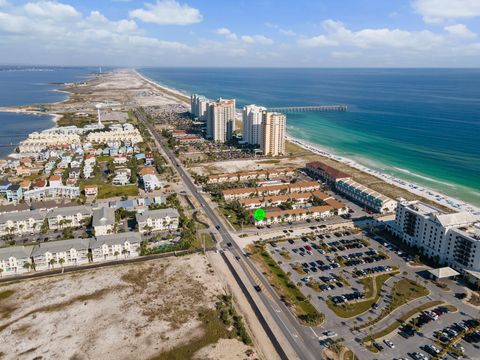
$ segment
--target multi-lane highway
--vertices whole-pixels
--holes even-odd
[[[265,307],[270,312],[270,317],[274,320],[293,350],[300,359],[321,359],[320,348],[317,334],[314,329],[300,325],[294,316],[269,285],[268,282],[261,273],[257,270],[248,257],[244,256],[242,249],[237,245],[232,236],[218,216],[210,206],[191,179],[171,150],[163,144],[163,141],[142,110],[137,109],[135,112],[138,119],[144,123],[155,138],[159,145],[159,149],[168,159],[171,164],[177,171],[181,179],[189,191],[202,207],[206,214],[217,230],[221,240],[218,246],[232,252],[238,260],[240,265],[248,277],[250,284],[243,284],[244,286],[252,288],[256,285],[259,285],[263,291],[258,293]]]

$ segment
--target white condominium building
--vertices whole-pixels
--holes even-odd
[[[179,215],[178,211],[174,208],[168,208],[164,209],[152,210],[147,210],[141,213],[137,213],[136,218],[138,225],[139,232],[143,233],[151,231],[174,230],[178,229],[179,223]]]
[[[286,115],[281,113],[272,112],[264,111],[262,115],[262,135],[260,144],[261,150],[264,155],[273,156],[283,155],[285,152],[285,143],[286,121]]]
[[[80,136],[77,134],[65,134],[59,133],[39,132],[34,132],[29,135],[28,138],[20,143],[19,148],[20,153],[40,152],[51,147],[58,146],[63,146],[74,147],[81,144]]]
[[[0,214],[0,236],[9,235],[15,235],[32,234],[39,233],[43,224],[45,217],[45,212],[41,210],[33,210],[35,211],[30,211],[12,212],[8,213]]]
[[[362,205],[379,213],[386,213],[393,212],[397,205],[397,201],[387,197],[349,178],[342,178],[335,182],[335,188],[338,192]]]
[[[207,130],[206,137],[218,142],[225,142],[232,139],[235,128],[235,118],[236,112],[235,103],[235,99],[225,100],[227,99],[220,99],[216,102],[210,103],[207,110]]]
[[[416,201],[406,201],[402,199],[398,202],[395,221],[387,225],[390,231],[408,245],[417,247],[422,254],[431,258],[441,264],[445,264],[461,271],[466,270],[480,271],[480,217],[467,212],[455,213],[446,213],[432,206]]]
[[[195,116],[200,120],[206,120],[207,112],[207,108],[210,102],[211,101],[203,96],[201,96],[196,94],[192,94],[194,95],[191,95],[191,113]]]
[[[92,132],[87,135],[86,141],[90,143],[102,143],[102,144],[110,142],[128,142],[134,144],[144,141],[138,129],[134,128],[115,128],[108,131]]]
[[[249,144],[256,145],[260,145],[261,141],[262,133],[262,115],[264,110],[265,112],[267,108],[254,105],[248,105],[243,108],[242,118],[243,120],[243,140]]]

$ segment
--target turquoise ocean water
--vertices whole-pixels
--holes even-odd
[[[306,113],[288,114],[287,125],[289,134],[386,173],[433,188],[476,205],[480,205],[480,69],[256,69],[142,68],[140,72],[155,81],[188,93],[196,92],[211,98],[236,97],[238,107],[251,103],[267,106],[345,104],[349,107],[346,113]]]

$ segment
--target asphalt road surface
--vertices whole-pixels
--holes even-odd
[[[154,128],[148,121],[145,114],[142,110],[136,110],[135,112],[139,120],[145,124],[160,145],[160,149],[168,158],[171,163],[177,170],[183,182],[202,207],[209,219],[215,226],[220,236],[221,240],[219,246],[230,251],[236,256],[240,258],[239,262],[252,284],[243,284],[252,287],[255,285],[262,285],[262,289],[270,294],[268,295],[263,292],[259,293],[261,299],[289,343],[300,359],[321,359],[320,353],[321,349],[317,335],[311,328],[300,325],[297,320],[290,311],[271,288],[268,282],[264,277],[244,254],[242,250],[236,243],[217,215],[212,209],[204,198],[198,191],[197,187],[183,168],[170,149],[164,145],[162,139]],[[262,284],[257,284],[251,275],[252,271]]]

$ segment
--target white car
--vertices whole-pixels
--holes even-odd
[[[338,335],[334,332],[330,331],[325,331],[323,334],[328,337],[334,337]]]
[[[392,341],[388,340],[384,340],[384,342],[389,348],[394,349],[395,347],[395,346]]]

